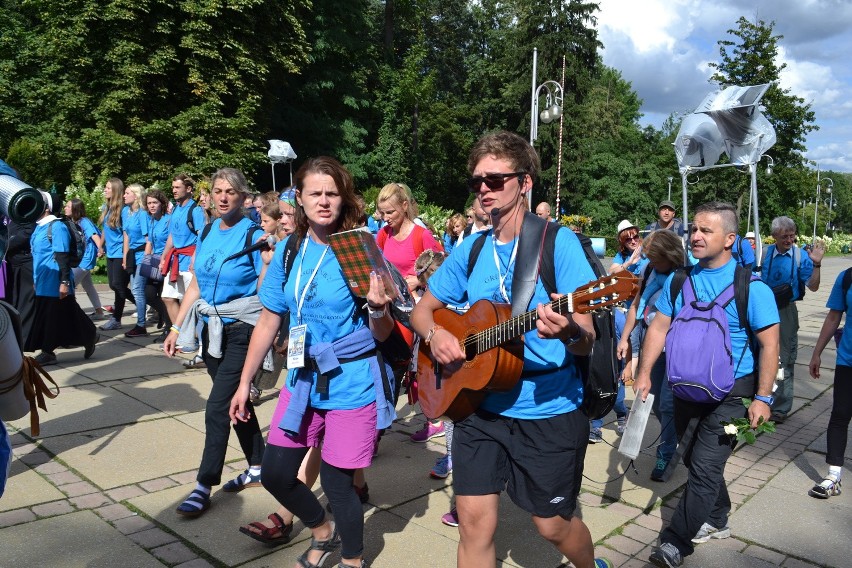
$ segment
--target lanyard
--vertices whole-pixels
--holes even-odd
[[[300,262],[300,266],[297,272],[294,291],[294,298],[297,302],[297,320],[300,325],[301,323],[301,311],[308,290],[319,269],[324,258],[330,246],[326,245],[320,258],[310,277],[305,286],[302,290],[301,297],[298,296],[302,269],[302,265],[310,236],[306,236],[304,244],[301,253]]]
[[[519,237],[515,239],[511,255],[507,265],[507,270],[505,276],[502,272],[497,250],[497,242],[493,232],[491,236],[493,245],[493,255],[499,278],[499,286],[500,292],[505,301],[508,303],[510,302],[507,291],[505,287],[505,281],[508,276],[512,266],[515,260],[519,241]]]

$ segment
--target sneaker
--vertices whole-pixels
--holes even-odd
[[[820,483],[816,484],[813,488],[809,490],[808,494],[813,497],[821,499],[828,499],[829,497],[839,495],[841,492],[841,480],[835,477],[830,475],[823,479]]]
[[[57,358],[55,353],[47,351],[42,351],[33,359],[42,366],[50,365],[57,363]]]
[[[89,360],[94,353],[96,346],[100,339],[100,335],[96,331],[96,333],[91,343],[85,346],[84,355],[84,359]]]
[[[167,329],[155,337],[152,343],[164,343],[164,342],[167,338],[171,330]]]
[[[594,568],[613,568],[612,562],[607,559],[603,558],[594,558]]]
[[[731,531],[729,527],[717,528],[705,522],[701,527],[695,537],[691,539],[693,543],[698,544],[707,542],[711,539],[723,539],[731,537]]]
[[[420,430],[409,437],[412,442],[424,443],[431,439],[445,435],[445,430],[443,422],[436,426],[427,421],[426,425]]]
[[[249,399],[252,403],[256,403],[260,398],[262,394],[262,391],[252,384],[250,387],[250,394]]]
[[[132,328],[132,329],[125,333],[125,337],[131,338],[148,336],[148,333],[145,327],[137,325]]]
[[[108,319],[111,317],[105,310],[99,312],[96,310],[89,314],[89,318],[95,321],[100,321]]]
[[[196,354],[192,359],[186,360],[181,364],[185,367],[189,369],[198,368],[202,368],[206,367],[206,363],[204,361],[202,357]]]
[[[448,526],[455,527],[459,527],[459,522],[457,513],[457,509],[454,507],[448,513],[444,514],[441,518],[442,523]]]
[[[660,482],[664,481],[664,473],[668,465],[668,460],[658,458],[655,466],[650,476],[651,480]]]
[[[121,323],[116,319],[112,317],[104,324],[100,326],[101,330],[109,331],[118,330],[122,327]]]
[[[445,479],[452,471],[452,459],[450,455],[446,454],[438,459],[430,472],[430,477],[437,479]]]
[[[589,444],[594,444],[598,443],[603,442],[602,433],[601,429],[595,428],[590,430],[588,441],[589,441]]]
[[[680,567],[683,563],[683,557],[679,550],[671,543],[663,543],[658,547],[654,548],[649,558],[650,562],[655,566],[662,568],[675,568]]]
[[[113,305],[109,305],[107,306],[103,306],[103,310],[108,313],[111,314],[114,312],[114,307]]]
[[[626,425],[627,419],[627,415],[617,417],[616,426],[616,430],[618,435],[623,435]]]

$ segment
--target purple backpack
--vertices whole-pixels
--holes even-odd
[[[675,316],[666,337],[666,369],[673,394],[683,400],[699,403],[715,403],[724,399],[733,389],[735,378],[730,333],[725,306],[735,298],[735,288],[733,284],[724,289],[712,302],[701,302],[696,299],[691,280],[688,276],[683,283],[683,307]]]

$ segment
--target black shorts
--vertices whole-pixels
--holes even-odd
[[[453,488],[457,495],[470,496],[500,493],[505,489],[513,502],[522,509],[536,516],[547,518],[558,516],[568,519],[573,516],[580,488],[589,433],[589,419],[579,410],[551,418],[536,420],[514,419],[480,411],[455,424],[452,449],[453,459]]]

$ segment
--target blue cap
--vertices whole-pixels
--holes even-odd
[[[296,206],[295,190],[291,188],[282,191],[279,195],[279,200],[288,204],[294,207]]]

